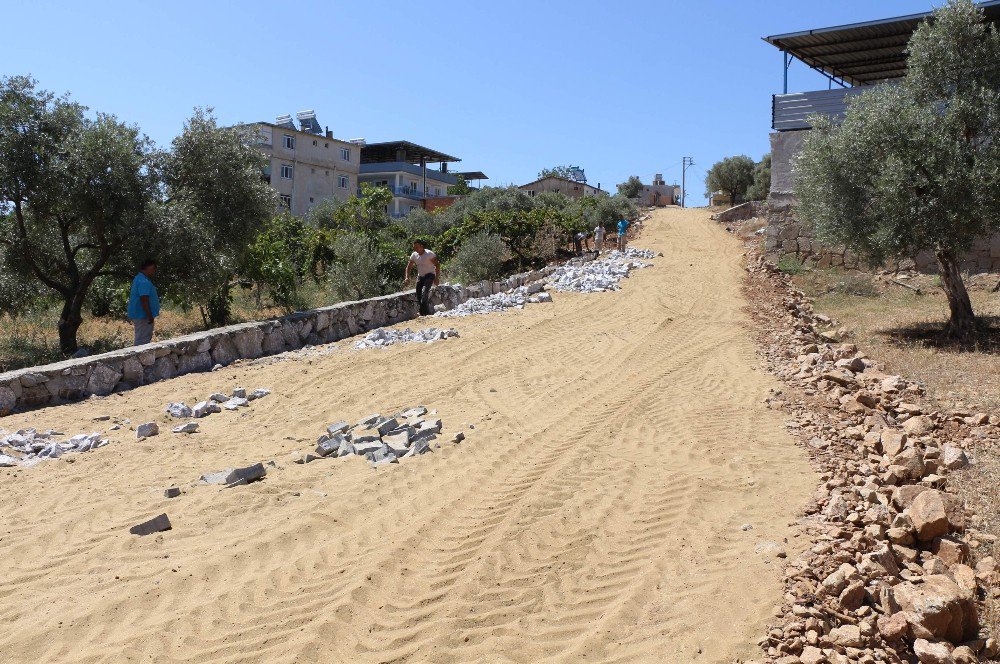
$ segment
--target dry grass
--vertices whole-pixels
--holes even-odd
[[[861,273],[848,274],[832,270],[808,270],[796,274],[795,283],[815,300],[815,309],[837,320],[839,325],[850,329],[853,342],[871,357],[885,363],[887,371],[921,381],[926,385],[928,396],[940,410],[962,408],[977,412],[1000,413],[1000,294],[991,292],[988,286],[996,279],[990,278],[972,280],[974,284],[984,286],[970,292],[975,312],[992,328],[974,350],[963,349],[942,340],[939,333],[948,317],[947,301],[935,277],[918,277],[909,282],[922,290],[922,296],[884,279]],[[953,478],[951,485],[976,515],[978,530],[996,536],[1000,531],[1000,451],[995,440],[972,440],[967,446],[976,463]],[[994,635],[1000,634],[1000,598],[994,588],[987,596],[982,620]],[[985,556],[1000,558],[1000,546],[985,541],[982,547],[973,552],[973,564]]]
[[[21,368],[56,362],[65,359],[59,349],[57,326],[59,308],[55,305],[16,320],[0,315],[0,373]],[[95,318],[85,311],[83,324],[78,334],[79,344],[94,354],[130,346],[133,339],[132,325],[126,320],[110,317]],[[163,340],[206,329],[198,309],[185,310],[165,302],[157,321],[154,340]],[[233,323],[265,319],[286,314],[285,310],[270,304],[265,296],[259,304],[255,292],[238,290],[235,294],[233,306]],[[309,282],[300,292],[305,309],[333,304],[337,301],[327,287]]]

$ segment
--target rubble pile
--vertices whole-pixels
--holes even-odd
[[[600,260],[577,264],[572,261],[556,269],[546,281],[559,292],[600,292],[618,290],[620,281],[628,276],[632,270],[647,267],[651,265],[639,259],[652,259],[656,254],[650,250],[627,247],[625,252],[613,250]]]
[[[410,343],[432,343],[436,341],[459,336],[458,332],[453,328],[442,329],[436,328],[426,328],[415,332],[408,328],[403,330],[379,328],[367,334],[363,339],[354,343],[354,349],[359,350],[371,348],[382,348],[397,344]]]
[[[400,460],[431,452],[431,444],[441,432],[442,421],[433,417],[436,411],[429,412],[425,407],[419,406],[385,417],[377,413],[364,418],[352,426],[346,421],[339,421],[329,425],[319,438],[313,453],[297,453],[296,463],[309,463],[320,459],[353,456],[361,456],[368,460],[373,467],[396,463]],[[451,440],[454,444],[464,440],[464,435],[460,431]]]
[[[543,292],[543,286],[539,281],[507,291],[469,300],[451,309],[438,311],[434,316],[441,317],[464,317],[472,315],[503,312],[508,309],[522,309],[528,303],[551,302],[551,295]]]
[[[18,431],[0,438],[0,467],[11,467],[18,466],[29,467],[47,459],[56,459],[67,453],[78,452],[86,452],[107,445],[109,441],[100,433],[79,434],[59,441],[64,434],[53,430],[39,431],[33,428]]]
[[[235,410],[249,406],[250,402],[264,397],[270,394],[271,390],[267,388],[258,388],[249,393],[243,388],[234,388],[232,395],[228,395],[224,393],[214,393],[205,400],[197,403],[193,406],[189,406],[183,402],[169,403],[166,408],[166,413],[171,417],[177,419],[202,418],[215,413],[219,413],[223,410]],[[174,428],[174,433],[189,433],[198,428],[196,427],[190,431],[184,430],[187,425],[183,425]]]
[[[1000,439],[1000,416],[962,411],[941,412],[930,406],[921,386],[900,376],[886,374],[883,367],[841,339],[846,335],[832,320],[813,311],[812,305],[775,266],[752,254],[746,287],[760,331],[759,343],[768,368],[788,385],[768,398],[768,405],[792,416],[787,426],[809,453],[822,481],[801,523],[812,547],[787,564],[781,623],[773,626],[760,643],[768,661],[784,664],[839,664],[849,662],[932,662],[948,664],[988,661],[1000,656],[1000,643],[980,625],[984,602],[999,598],[996,560],[991,554],[997,537],[976,528],[980,522],[949,489],[949,479],[972,462],[966,450],[974,440]]]

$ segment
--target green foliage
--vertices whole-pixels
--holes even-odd
[[[333,246],[336,259],[330,269],[329,279],[332,290],[340,300],[358,300],[385,294],[395,289],[391,283],[387,256],[365,236],[358,233],[343,233],[337,237]]]
[[[97,277],[112,270],[127,248],[154,231],[148,213],[159,192],[160,154],[139,130],[103,113],[87,119],[82,106],[37,89],[35,80],[24,77],[0,78],[0,214],[0,249],[4,263],[20,262],[33,282],[58,295],[63,304],[59,322],[60,344],[65,353],[77,349],[76,334],[82,320],[81,313],[89,288]],[[11,300],[10,293],[0,299]]]
[[[627,198],[636,198],[643,192],[643,185],[639,177],[632,175],[625,182],[617,185],[618,194]]]
[[[541,169],[538,174],[538,179],[542,179],[548,177],[560,177],[566,179],[573,180],[574,169],[570,166],[553,166],[555,167]]]
[[[463,176],[458,175],[456,184],[447,187],[447,194],[451,196],[466,195],[471,193],[475,190],[470,187]]]
[[[272,218],[258,234],[248,249],[245,265],[240,273],[260,286],[267,286],[275,304],[289,310],[301,305],[301,299],[297,297],[298,287],[307,270],[312,273],[316,259],[319,231],[308,225],[302,220],[285,212]]]
[[[787,255],[781,257],[777,265],[778,270],[786,274],[792,275],[796,275],[804,271],[804,263],[795,256]]]
[[[729,196],[734,205],[746,200],[748,191],[754,183],[754,175],[755,163],[751,158],[745,155],[728,157],[714,164],[706,175],[706,195],[710,197],[712,193],[719,191]]]
[[[764,201],[769,197],[771,184],[771,154],[769,153],[764,156],[762,160],[755,165],[753,175],[753,183],[747,193],[748,200],[757,201]]]
[[[95,317],[111,316],[120,319],[126,319],[129,295],[130,283],[109,275],[97,277],[92,285],[87,300],[89,311]]]
[[[459,248],[454,258],[449,264],[449,273],[460,282],[468,284],[485,280],[495,280],[502,277],[504,267],[506,263],[507,249],[503,240],[499,235],[485,231],[480,231],[466,238]]]
[[[796,192],[803,218],[812,223],[820,241],[846,246],[874,266],[926,250],[935,251],[951,310],[950,333],[965,337],[975,324],[972,308],[958,269],[959,257],[978,236],[988,236],[1000,229],[1000,84],[996,63],[1000,61],[1000,33],[984,22],[982,11],[969,0],[952,0],[916,29],[909,45],[909,73],[901,84],[880,86],[854,98],[840,127],[823,118],[814,118],[814,130],[808,133],[796,167]]]

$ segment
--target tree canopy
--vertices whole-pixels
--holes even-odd
[[[949,333],[966,340],[976,327],[974,313],[961,276],[960,259],[976,237],[1000,231],[1000,72],[1000,36],[971,0],[952,0],[916,29],[908,47],[909,72],[900,84],[880,86],[853,99],[841,126],[823,117],[813,118],[814,130],[809,132],[795,167],[796,189],[802,217],[813,225],[817,236],[822,242],[846,246],[874,266],[929,250],[935,253],[950,309]]]
[[[757,201],[764,201],[769,197],[771,184],[771,154],[769,152],[755,165],[753,173],[753,182],[747,193],[748,200]]]
[[[548,177],[560,177],[565,179],[574,180],[575,170],[573,167],[569,166],[553,166],[555,167],[545,168],[538,172],[538,179],[542,179]]]
[[[0,80],[0,265],[15,267],[18,280],[0,279],[0,303],[12,300],[12,293],[55,294],[63,304],[58,324],[61,349],[68,353],[76,350],[83,307],[92,284],[100,277],[132,275],[142,257],[154,257],[173,268],[169,273],[175,281],[186,281],[193,301],[210,300],[241,259],[253,236],[274,209],[273,191],[260,179],[262,155],[251,146],[252,139],[245,130],[218,128],[209,112],[197,110],[169,152],[158,149],[139,129],[104,113],[87,116],[85,107],[37,88],[35,80],[17,76]]]
[[[628,178],[625,182],[617,185],[617,189],[619,194],[627,198],[635,198],[639,196],[643,190],[643,185],[640,178],[634,175]]]
[[[706,195],[710,198],[714,192],[721,192],[729,197],[733,205],[737,204],[746,200],[748,191],[754,183],[754,176],[755,162],[749,157],[745,155],[739,155],[725,158],[712,166],[706,175]]]

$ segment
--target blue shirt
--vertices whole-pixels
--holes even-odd
[[[628,221],[623,219],[618,221],[617,225],[618,235],[621,236],[625,235],[628,225]]]
[[[154,285],[146,275],[140,272],[134,277],[130,291],[127,313],[130,320],[139,320],[147,318],[147,314],[143,308],[140,298],[148,295],[150,311],[154,317],[158,316],[160,309],[160,305],[157,293]]]

